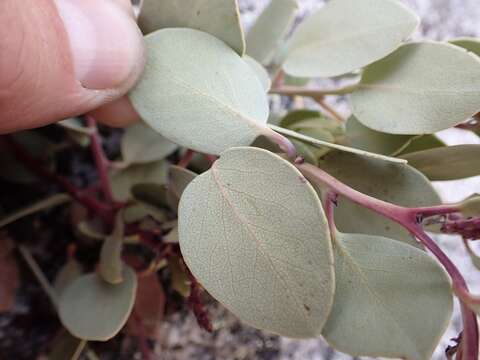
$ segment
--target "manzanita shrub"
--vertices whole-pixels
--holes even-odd
[[[121,141],[122,159],[111,161],[104,156],[94,119],[69,119],[59,124],[79,146],[91,146],[99,173],[100,187],[83,192],[55,173],[55,169],[39,164],[37,149],[49,148],[35,131],[3,137],[1,158],[2,176],[15,174],[15,181],[30,182],[32,174],[55,181],[65,191],[0,220],[2,227],[36,211],[70,202],[83,205],[90,215],[75,224],[78,235],[103,242],[96,271],[85,274],[72,255],[51,287],[42,279],[63,324],[79,343],[71,357],[78,356],[87,341],[107,341],[123,328],[136,304],[137,285],[146,277],[168,269],[174,290],[189,300],[201,326],[211,330],[208,315],[200,300],[202,288],[248,325],[292,338],[324,338],[336,349],[351,355],[425,360],[430,359],[450,321],[454,295],[461,303],[463,330],[447,352],[448,358],[478,360],[480,296],[471,294],[461,273],[428,233],[439,232],[461,235],[474,264],[480,268],[480,261],[469,242],[480,239],[480,197],[475,195],[458,204],[442,204],[431,183],[480,175],[480,145],[446,146],[434,133],[454,126],[480,133],[478,123],[480,104],[480,40],[469,37],[448,42],[408,42],[420,19],[398,0],[331,0],[292,30],[297,5],[295,0],[272,0],[245,37],[236,0],[144,0],[139,17],[147,48],[147,63],[143,77],[129,97],[145,123],[127,128]],[[311,98],[321,110],[297,108],[285,114],[269,112],[269,96]],[[323,100],[326,96],[347,96],[353,114],[346,120]],[[141,270],[132,259],[131,247],[148,246],[156,255]],[[323,90],[309,84],[315,78],[333,78],[337,87]],[[28,263],[35,265],[26,247],[20,249]]]

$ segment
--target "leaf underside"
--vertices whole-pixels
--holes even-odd
[[[294,338],[318,337],[329,312],[334,291],[332,253],[326,219],[318,197],[312,187],[293,165],[276,155],[265,150],[254,148],[235,148],[226,151],[210,170],[192,181],[182,196],[179,212],[179,233],[181,250],[187,265],[209,293],[245,322],[255,327]]]

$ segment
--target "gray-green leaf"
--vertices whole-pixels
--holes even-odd
[[[410,165],[417,169],[433,181],[452,180],[465,178],[480,175],[480,145],[476,144],[469,144],[465,145],[460,145],[435,148],[402,155],[402,158],[406,159]]]
[[[445,271],[427,254],[417,249],[383,237],[337,233],[335,244],[336,293],[334,306],[324,329],[323,334],[328,342],[337,349],[355,356],[362,356],[402,358],[413,360],[429,360],[441,337],[449,324],[453,305],[450,281]]]
[[[407,165],[390,163],[351,154],[336,152],[327,155],[324,162],[320,163],[320,167],[336,178],[358,191],[381,200],[402,206],[413,207],[439,205],[441,200],[426,177],[415,169]],[[368,209],[357,205],[345,198],[340,197],[338,207],[335,212],[335,220],[340,231],[351,233],[359,233],[383,236],[408,243],[414,246],[419,245],[404,228],[396,223]]]
[[[104,281],[95,273],[90,274],[80,277],[64,290],[60,298],[59,305],[59,315],[62,323],[72,335],[85,340],[98,341],[106,341],[113,337],[119,332],[126,322],[133,308],[137,285],[137,278],[135,273],[130,267],[124,267],[124,281],[117,285],[110,284]]]
[[[245,61],[251,68],[256,74],[265,91],[267,92],[270,90],[271,86],[271,80],[269,75],[266,69],[258,62],[253,58],[247,55],[244,55],[243,58]]]
[[[182,195],[179,212],[179,233],[181,250],[187,265],[209,293],[222,303],[241,319],[252,326],[295,338],[318,337],[329,313],[334,291],[334,279],[330,238],[326,220],[320,201],[313,188],[293,165],[275,154],[256,148],[234,148],[225,152],[210,170],[193,180]]]
[[[417,16],[397,0],[331,0],[324,7],[301,24],[292,37],[286,60],[283,67],[285,72],[293,76],[304,77],[332,77],[344,74],[363,67],[386,56],[397,48],[415,29],[419,21]]]
[[[370,129],[362,124],[352,115],[348,120],[346,126],[346,134],[348,145],[357,148],[371,152],[388,155],[396,155],[409,145],[413,138],[412,136],[406,135],[398,135],[388,134]]]
[[[480,58],[456,46],[444,43],[427,42],[406,44],[400,47],[396,52],[366,68],[363,74],[358,90],[353,93],[351,97],[353,112],[361,123],[375,130],[395,134],[416,134],[433,133],[453,126],[469,118],[480,110]]]
[[[264,65],[269,65],[272,61],[295,17],[295,13],[298,8],[297,0],[271,0],[269,4],[260,15],[248,33],[246,38],[247,48],[247,54],[249,55]]]
[[[174,152],[179,146],[160,135],[151,128],[142,123],[138,123],[127,128],[121,142],[121,148],[123,159],[126,163],[146,163],[161,160]]]
[[[129,199],[131,188],[135,185],[141,183],[146,183],[165,184],[167,180],[168,164],[164,161],[151,162],[153,163],[134,165],[128,167],[128,168],[113,172],[110,173],[110,180],[113,193],[116,199],[120,201],[125,201]]]
[[[218,38],[223,41],[236,51],[241,56],[245,53],[245,42],[243,30],[240,21],[240,15],[237,0],[144,0],[141,12],[139,18],[139,25],[145,34],[164,28],[190,28],[202,31],[210,34]]]
[[[190,29],[164,29],[151,34],[146,37],[148,56],[146,68],[141,81],[131,93],[130,97],[136,109],[146,122],[164,136],[176,143],[204,153],[217,154],[231,147],[251,144],[257,136],[267,131],[266,124],[269,113],[267,95],[255,73],[245,61],[221,41],[206,33]]]
[[[54,281],[53,286],[58,296],[60,296],[64,289],[71,283],[75,280],[82,275],[83,271],[82,265],[74,258],[70,258],[72,259],[68,259],[64,266],[60,269],[56,276]]]

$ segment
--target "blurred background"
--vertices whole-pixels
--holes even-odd
[[[213,303],[210,307],[212,319],[217,330],[211,335],[198,328],[195,318],[188,312],[178,313],[166,319],[162,327],[156,352],[162,360],[256,359],[275,360],[297,359],[306,360],[345,360],[353,358],[333,351],[322,339],[305,341],[291,340],[272,335],[244,326],[218,304]],[[480,37],[480,0],[401,0],[420,16],[422,23],[412,39],[448,40],[455,37],[472,36]],[[474,268],[464,250],[461,238],[452,236],[437,236],[436,240],[450,255],[464,273],[474,292],[480,293],[479,273]],[[480,177],[465,180],[436,183],[435,187],[446,202],[453,202],[461,200],[473,193],[480,192]],[[269,0],[239,0],[243,23],[247,31]],[[480,139],[472,133],[457,129],[440,132],[439,136],[450,145],[465,143],[480,143]],[[433,360],[446,359],[444,352],[451,338],[456,337],[461,327],[459,316],[458,305],[456,305],[455,313],[450,326],[435,354]],[[297,17],[297,24],[306,16],[322,6],[325,0],[298,0],[299,6]],[[343,112],[349,112],[341,100],[333,104]],[[285,104],[274,98],[273,105],[278,111]],[[313,107],[316,105],[307,103]]]

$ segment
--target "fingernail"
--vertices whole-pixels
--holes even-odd
[[[71,51],[76,77],[83,87],[90,89],[99,90],[117,88],[129,80],[138,69],[138,63],[142,61],[143,51],[143,45],[141,33],[132,17],[118,4],[111,0],[55,0],[56,5],[60,16],[63,21],[70,44]]]

